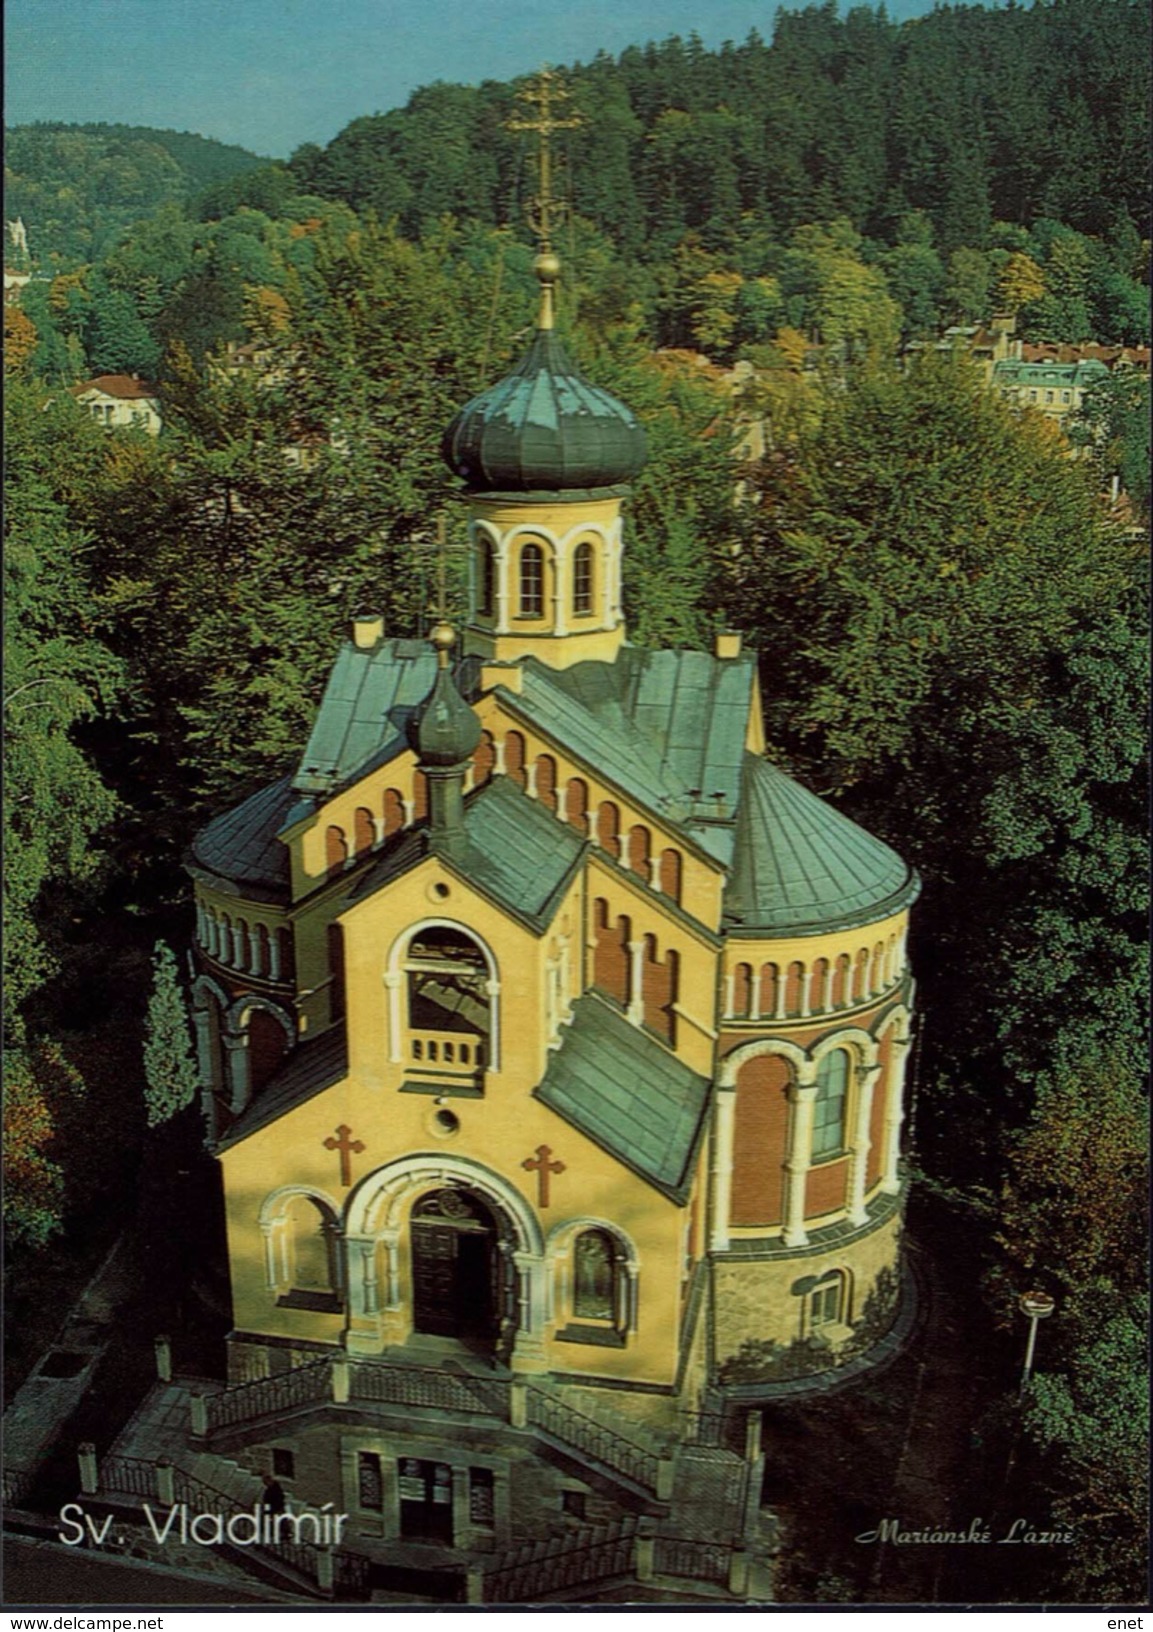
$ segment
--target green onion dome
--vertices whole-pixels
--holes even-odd
[[[428,698],[409,720],[407,728],[408,739],[421,764],[432,767],[449,767],[461,765],[471,757],[480,743],[483,730],[475,713],[458,691],[448,664],[448,653],[455,641],[454,631],[442,622],[432,631],[431,640],[438,650],[439,666],[436,679]]]
[[[647,450],[645,432],[631,410],[608,392],[591,384],[572,363],[553,329],[541,327],[518,368],[466,404],[451,421],[442,441],[442,455],[451,470],[477,492],[554,492],[615,487],[629,482],[644,466]]]

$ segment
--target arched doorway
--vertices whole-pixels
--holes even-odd
[[[485,1203],[472,1191],[452,1186],[426,1193],[413,1207],[410,1230],[413,1298],[413,1327],[416,1332],[457,1339],[471,1346],[492,1351],[499,1336],[504,1295],[498,1221]]]

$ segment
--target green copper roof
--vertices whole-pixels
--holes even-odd
[[[917,875],[893,850],[765,760],[746,754],[733,868],[726,893],[724,919],[729,932],[806,932],[872,921],[911,902],[920,890]]]
[[[408,720],[407,737],[422,764],[440,767],[460,766],[468,761],[480,743],[482,732],[478,716],[458,692],[450,667],[438,669],[432,690],[427,699]]]
[[[468,798],[465,804],[465,844],[459,855],[443,858],[470,883],[539,930],[550,922],[586,841],[507,778],[499,776]],[[349,899],[358,901],[423,861],[429,852],[427,827],[410,831],[354,886]]]
[[[588,382],[571,362],[553,331],[540,328],[519,367],[465,405],[447,427],[441,452],[450,469],[476,491],[551,492],[614,486],[628,481],[642,469],[646,454],[645,433],[631,411],[609,393]]]
[[[437,671],[436,653],[427,641],[390,639],[363,650],[350,641],[341,648],[331,674],[312,731],[293,784],[299,792],[326,794],[407,748],[407,723],[432,690]]]
[[[194,839],[191,849],[191,861],[220,877],[242,886],[246,894],[254,899],[287,899],[290,877],[288,848],[276,838],[295,799],[291,777],[287,775],[249,798],[236,807],[211,821]]]
[[[560,1048],[552,1055],[544,1078],[533,1095],[662,1193],[683,1202],[690,1188],[693,1162],[701,1136],[709,1092],[709,1080],[694,1073],[661,1044],[636,1027],[595,992],[577,1000]]]
[[[558,672],[528,658],[522,664],[524,679],[521,693],[508,696],[510,711],[521,713],[606,776],[642,806],[685,830],[704,850],[726,865],[732,854],[733,829],[754,677],[752,657],[720,660],[704,653],[672,650],[654,652],[625,647],[613,664],[589,661]]]

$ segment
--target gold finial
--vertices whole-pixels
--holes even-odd
[[[552,196],[550,136],[556,130],[575,128],[585,122],[583,116],[573,113],[566,117],[558,116],[554,105],[570,100],[571,94],[551,69],[544,67],[536,78],[517,94],[535,110],[535,116],[522,118],[512,117],[505,124],[510,131],[539,132],[539,191],[526,207],[529,223],[540,245],[533,269],[541,285],[541,303],[538,327],[551,330],[555,322],[554,292],[561,265],[552,248],[552,236],[565,214],[565,204]]]
[[[446,520],[443,513],[438,517],[437,540],[437,620],[429,635],[430,642],[437,650],[439,668],[447,668],[449,660],[448,655],[456,640],[455,631],[447,620],[447,541]]]

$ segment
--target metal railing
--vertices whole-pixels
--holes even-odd
[[[505,1380],[450,1373],[435,1368],[380,1364],[370,1361],[357,1361],[350,1366],[350,1397],[360,1401],[421,1407],[492,1416],[508,1422],[511,1385]]]
[[[483,1602],[488,1603],[521,1602],[618,1576],[631,1577],[634,1572],[637,1520],[629,1517],[607,1527],[586,1529],[573,1535],[520,1545],[497,1557],[494,1568],[486,1568],[483,1580]]]
[[[654,1541],[654,1571],[659,1574],[712,1582],[727,1586],[729,1576],[732,1547],[728,1543],[707,1542],[677,1537],[658,1537]]]
[[[31,1489],[35,1480],[35,1470],[12,1467],[5,1467],[2,1473],[2,1499],[5,1507],[17,1507]]]
[[[110,1454],[105,1456],[99,1464],[99,1493],[117,1499],[122,1498],[156,1500],[158,1496],[156,1469],[155,1464],[138,1458]]]
[[[601,1423],[537,1388],[529,1386],[527,1390],[527,1424],[579,1451],[604,1467],[623,1475],[644,1489],[655,1492],[658,1485],[659,1457],[644,1446],[622,1435],[619,1430]]]
[[[201,1479],[195,1478],[176,1468],[173,1472],[173,1483],[176,1499],[201,1512],[215,1512],[224,1515],[253,1514],[253,1509],[260,1509],[260,1496],[256,1494],[252,1503],[247,1505],[215,1486]],[[244,1544],[244,1552],[271,1557],[290,1567],[314,1586],[319,1584],[319,1567],[317,1549],[308,1543],[277,1537],[264,1538],[263,1524],[256,1540]]]
[[[208,1432],[271,1415],[280,1415],[332,1396],[332,1362],[328,1356],[292,1370],[265,1378],[249,1380],[205,1397]]]

